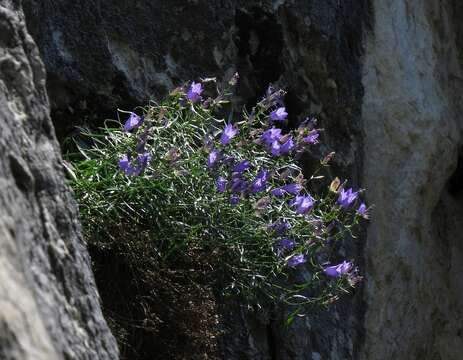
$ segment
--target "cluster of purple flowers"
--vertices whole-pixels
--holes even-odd
[[[240,132],[236,124],[228,123],[224,127],[220,135],[219,145],[215,147],[212,141],[208,144],[206,164],[211,173],[219,173],[226,168],[228,174],[217,176],[215,185],[218,192],[229,196],[229,203],[233,206],[238,205],[242,200],[261,193],[266,193],[266,196],[260,198],[256,203],[263,209],[275,198],[285,201],[294,211],[298,215],[305,218],[312,217],[311,214],[317,202],[310,194],[305,192],[301,180],[297,179],[277,187],[270,188],[274,171],[267,168],[254,169],[249,159],[243,159],[239,160],[227,155],[226,148],[231,145]],[[319,143],[319,132],[315,127],[316,119],[308,119],[299,127],[298,131],[285,134],[275,124],[286,122],[288,114],[282,100],[282,91],[276,91],[270,86],[267,92],[267,96],[262,103],[266,110],[272,109],[268,115],[268,125],[263,131],[259,129],[257,133],[262,135],[254,142],[264,147],[266,151],[274,157],[287,156],[305,147]],[[294,268],[309,261],[297,238],[292,238],[290,234],[291,226],[290,221],[283,219],[279,219],[271,223],[267,229],[275,239],[274,247],[277,256],[285,261],[288,267]],[[145,119],[132,112],[124,125],[124,132],[130,132],[141,127],[145,129],[143,133],[137,137],[136,155],[126,154],[119,161],[119,168],[128,176],[140,175],[146,168],[151,160],[151,156],[145,149],[149,126],[143,124]],[[337,265],[323,266],[323,273],[330,278],[339,278],[343,276],[354,279],[358,271],[352,262],[345,261]],[[348,210],[353,208],[359,197],[359,191],[355,191],[351,188],[345,189],[340,185],[336,191],[338,195],[336,202],[341,209]],[[203,85],[193,81],[181,100],[185,102],[197,103],[202,101]],[[361,203],[355,211],[364,218],[368,218],[368,210],[365,204]],[[254,176],[250,175],[252,170],[257,170]],[[168,157],[173,159],[176,154],[172,153]],[[320,228],[326,228],[321,220]],[[287,177],[282,180],[281,176],[278,181],[286,181]]]
[[[129,153],[120,158],[118,164],[120,169],[128,176],[137,176],[141,174],[146,168],[151,160],[151,156],[145,149],[149,127],[147,125],[144,132],[141,135],[137,137],[137,141],[136,148],[137,155],[133,158],[130,153]],[[131,112],[123,127],[124,131],[128,133],[135,129],[138,129],[143,124],[144,118],[132,112]]]

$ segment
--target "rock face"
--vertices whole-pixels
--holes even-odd
[[[116,359],[118,355],[117,347],[102,315],[87,252],[81,237],[76,207],[65,184],[58,144],[49,115],[49,109],[45,86],[45,72],[36,46],[26,29],[23,15],[18,1],[0,0],[0,232],[0,359],[30,359]]]
[[[343,257],[356,257],[366,277],[364,289],[325,312],[301,320],[290,330],[278,326],[277,311],[258,320],[238,311],[232,312],[227,322],[233,335],[224,344],[227,359],[281,359],[459,359],[463,351],[463,285],[460,274],[463,267],[463,195],[462,120],[463,102],[459,96],[463,89],[463,6],[459,0],[324,0],[223,0],[214,2],[190,1],[119,1],[24,0],[28,26],[38,44],[48,72],[48,89],[52,102],[54,123],[59,130],[78,120],[102,118],[116,108],[143,102],[152,95],[157,96],[182,81],[204,75],[227,76],[237,70],[241,75],[240,93],[244,102],[253,102],[264,90],[269,81],[288,89],[287,103],[292,123],[298,122],[309,113],[316,113],[326,131],[324,152],[337,150],[336,170],[352,180],[352,185],[368,188],[368,202],[375,205],[372,222],[363,240],[346,242],[340,250]]]
[[[462,169],[458,157],[461,152],[462,138],[463,83],[461,35],[463,15],[461,1],[415,1],[391,0],[374,3],[375,20],[374,32],[368,36],[365,58],[363,80],[365,95],[363,100],[364,158],[364,186],[369,189],[368,196],[371,203],[375,203],[374,220],[368,230],[367,245],[365,250],[367,278],[365,296],[367,307],[365,319],[365,344],[362,353],[364,359],[460,359],[463,353],[463,292],[461,272],[463,264],[462,205]]]

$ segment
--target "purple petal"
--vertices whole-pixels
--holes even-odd
[[[233,206],[237,205],[239,203],[240,199],[239,195],[235,194],[232,194],[230,198],[230,204]]]
[[[296,198],[292,201],[290,203],[291,206],[296,206],[296,213],[301,214],[305,214],[309,212],[313,208],[314,204],[314,199],[309,195],[307,196],[296,196]]]
[[[227,124],[222,133],[220,141],[223,146],[224,144],[224,146],[230,143],[231,139],[238,134],[238,130],[231,124]]]
[[[216,182],[217,188],[217,190],[221,193],[225,192],[226,188],[228,182],[227,181],[224,177],[219,177]]]
[[[276,121],[283,121],[287,118],[288,114],[286,111],[285,107],[281,107],[271,112],[270,117],[271,120]]]
[[[346,190],[342,189],[340,190],[339,195],[337,201],[344,209],[348,209],[355,201],[357,198],[359,193],[357,192],[353,192],[352,188],[350,188]]]
[[[308,144],[316,144],[318,143],[319,133],[315,130],[314,130],[307,136],[303,138],[303,141]]]
[[[271,154],[274,156],[278,156],[280,155],[280,151],[281,147],[278,141],[274,141],[271,145]]]
[[[276,188],[272,190],[271,189],[271,194],[277,197],[280,197],[284,196],[285,192],[284,189],[280,188]]]
[[[353,268],[353,264],[351,262],[343,261],[345,262],[335,265],[329,266],[324,268],[324,272],[327,276],[335,278],[337,278],[341,276],[350,272]]]
[[[308,260],[306,258],[303,254],[300,254],[292,256],[289,260],[288,259],[287,265],[291,267],[296,267],[296,266],[304,263]]]
[[[294,240],[290,239],[283,239],[279,241],[277,247],[279,251],[290,251],[294,249],[295,245],[295,244]]]
[[[187,99],[194,103],[200,101],[201,99],[201,94],[203,90],[202,85],[201,83],[196,83],[193,81],[187,93]]]
[[[255,179],[252,183],[251,185],[251,189],[250,189],[252,193],[256,193],[262,191],[266,189],[266,184],[269,174],[269,172],[265,170],[261,170],[257,175]]]
[[[294,195],[298,195],[302,189],[302,187],[301,185],[296,183],[291,183],[293,184],[289,184],[283,187],[282,189],[287,192]]]
[[[129,117],[124,125],[124,131],[127,132],[131,131],[132,129],[137,128],[142,124],[143,120],[143,118],[132,112],[131,112]]]
[[[212,168],[219,158],[220,158],[221,154],[221,153],[215,150],[212,150],[208,155],[207,162],[207,166],[208,168]]]
[[[282,130],[278,128],[272,127],[264,132],[261,137],[261,138],[266,144],[270,146],[274,141],[278,141],[281,137],[281,132]]]
[[[289,153],[290,151],[294,149],[295,145],[293,140],[291,136],[282,146],[281,144],[280,151],[280,155],[285,155]]]
[[[124,171],[125,171],[129,168],[130,164],[130,161],[127,155],[124,155],[119,161],[119,168]]]
[[[243,161],[242,161],[235,166],[234,167],[232,171],[235,172],[239,173],[243,173],[245,171],[250,168],[250,164],[249,161],[245,160]]]
[[[365,215],[367,211],[367,207],[365,203],[361,203],[361,204],[358,209],[357,212],[359,214],[363,216]]]

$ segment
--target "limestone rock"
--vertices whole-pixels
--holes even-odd
[[[364,156],[364,184],[368,189],[368,200],[375,204],[374,219],[369,227],[366,250],[366,290],[365,343],[361,359],[442,359],[459,360],[463,353],[463,311],[461,273],[463,261],[461,160],[457,170],[457,164],[462,142],[463,76],[461,57],[461,23],[463,19],[463,8],[459,2],[389,0],[374,1],[375,21],[374,32],[369,34],[366,49],[363,80],[365,95],[363,100]]]
[[[0,0],[0,273],[0,358],[20,360],[85,359],[116,359],[118,355],[117,347],[102,315],[87,252],[81,236],[76,206],[65,183],[59,148],[49,115],[49,109],[45,86],[45,72],[36,45],[27,31],[19,1]]]

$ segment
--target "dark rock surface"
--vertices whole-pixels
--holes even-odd
[[[317,114],[325,131],[323,152],[337,150],[336,170],[352,180],[352,186],[367,186],[369,204],[375,204],[374,217],[366,237],[344,245],[341,256],[357,258],[366,277],[364,290],[332,307],[329,311],[300,319],[290,331],[277,325],[276,311],[257,319],[238,309],[226,315],[231,334],[224,344],[226,358],[233,359],[459,359],[463,351],[461,270],[463,266],[461,225],[462,207],[461,190],[462,100],[463,8],[458,0],[342,0],[315,0],[127,1],[24,0],[28,26],[39,46],[48,74],[48,91],[51,97],[53,121],[60,134],[66,133],[69,125],[113,116],[115,107],[128,107],[161,95],[180,82],[200,76],[228,76],[237,70],[241,75],[240,93],[244,102],[251,102],[260,96],[268,82],[275,82],[289,91],[286,101],[293,124],[309,113]]]
[[[371,21],[367,1],[252,1],[218,1],[213,3],[201,1],[139,1],[132,3],[121,1],[43,1],[25,0],[25,8],[29,28],[38,44],[48,71],[48,89],[52,103],[54,122],[58,129],[63,129],[62,121],[76,122],[75,117],[101,117],[107,113],[114,113],[115,107],[144,102],[151,96],[159,96],[178,83],[199,76],[229,76],[237,70],[241,75],[240,94],[245,102],[251,103],[261,96],[270,82],[277,83],[288,91],[287,101],[292,123],[296,123],[309,114],[317,114],[326,130],[326,152],[334,149],[341,154],[337,160],[338,168],[353,179],[353,184],[358,185],[361,155],[360,114],[362,92],[361,77],[361,62],[363,29]],[[231,336],[225,342],[226,358],[305,359],[309,355],[344,359],[355,355],[361,339],[361,296],[360,291],[352,302],[346,301],[328,312],[298,320],[292,329],[286,330],[281,327],[281,317],[271,313],[266,320],[250,320],[252,332],[241,319],[252,315],[233,312],[228,323]],[[345,247],[349,256],[359,255],[360,242]]]
[[[49,108],[45,85],[45,71],[35,43],[26,30],[23,13],[18,1],[0,0],[0,344],[0,358],[20,360],[85,359],[114,359],[118,357],[118,349],[102,315],[88,255],[81,236],[75,204],[65,183],[61,157],[49,113]]]

